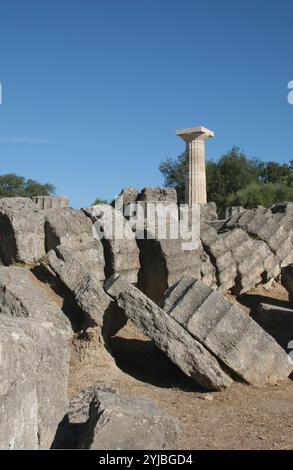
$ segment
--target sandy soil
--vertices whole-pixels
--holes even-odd
[[[236,382],[227,392],[208,393],[199,388],[175,366],[146,338],[137,331],[130,321],[111,341],[111,357],[94,338],[95,331],[89,332],[89,338],[93,336],[91,341],[84,341],[76,337],[73,349],[70,379],[70,394],[75,395],[83,388],[94,385],[109,385],[130,396],[146,396],[151,398],[164,410],[180,419],[181,433],[179,448],[184,449],[293,449],[293,383],[290,379],[276,386],[259,389]],[[250,313],[260,301],[266,301],[271,298],[287,303],[287,293],[279,284],[274,283],[267,288],[260,286],[239,300],[246,312]]]

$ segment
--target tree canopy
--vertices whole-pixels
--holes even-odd
[[[102,198],[98,198],[94,201],[93,205],[104,204],[108,204],[110,203],[106,200]]]
[[[268,207],[277,202],[293,201],[293,160],[286,164],[281,164],[273,161],[263,162],[255,158],[249,158],[237,147],[235,146],[216,161],[209,160],[206,162],[207,182],[208,200],[215,202],[220,209],[230,205],[241,205],[244,207],[249,208],[261,205]],[[176,159],[167,159],[161,163],[159,168],[164,178],[164,186],[176,188],[178,196],[178,202],[184,202],[185,183],[184,179],[186,160],[185,152]]]
[[[35,180],[31,179],[27,179],[21,176],[12,173],[8,174],[0,175],[0,197],[25,197],[46,196],[51,195],[55,193],[55,188],[53,184],[47,183],[43,184]]]

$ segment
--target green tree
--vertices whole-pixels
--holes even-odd
[[[37,181],[30,179],[27,180],[23,177],[12,173],[8,174],[0,175],[0,197],[23,197],[46,196],[51,195],[55,193],[55,188],[52,184],[48,183],[42,184]]]
[[[184,153],[179,156],[177,160],[171,159],[169,158],[160,164],[159,169],[162,174],[163,174],[164,178],[164,183],[166,187],[170,187],[175,188],[177,192],[178,202],[183,204],[185,197],[185,177],[186,157],[186,153]]]
[[[107,200],[99,198],[98,198],[94,201],[93,205],[104,204],[109,204],[109,202]]]
[[[50,195],[51,195],[55,193],[55,186],[49,183],[42,184],[35,180],[30,179],[26,181],[24,186],[25,190],[27,196],[32,197],[43,195],[41,196]]]
[[[279,183],[259,183],[254,182],[247,186],[247,187],[227,196],[227,205],[240,205],[246,208],[252,208],[261,205],[265,207],[269,207],[274,204],[283,202],[288,201],[293,201],[293,187],[285,184]]]
[[[263,205],[268,206],[270,203],[287,201],[292,200],[292,192],[289,188],[293,188],[293,160],[286,164],[280,164],[276,162],[263,162],[255,158],[249,158],[237,147],[235,146],[225,154],[217,161],[206,161],[207,184],[208,200],[216,203],[220,210],[229,205],[242,205],[245,207],[254,207],[258,205]],[[164,178],[164,184],[177,190],[179,204],[184,201],[184,190],[185,186],[184,177],[186,161],[186,154],[181,154],[177,160],[168,159],[161,163],[159,168]]]
[[[259,162],[255,159],[248,159],[242,151],[238,147],[234,146],[228,153],[222,156],[219,160],[217,164],[218,165],[220,174],[223,179],[223,184],[225,195],[236,192],[241,189],[245,187],[257,179],[257,170]]]
[[[291,164],[290,165],[286,164],[280,164],[276,162],[270,161],[266,163],[265,163],[261,169],[260,172],[260,177],[263,182],[268,183],[281,183],[285,181],[288,177],[292,171]]]
[[[222,175],[218,163],[213,161],[207,161],[206,164],[207,189],[208,195],[208,200],[216,203],[218,207],[222,207],[225,203],[226,193],[225,180]]]

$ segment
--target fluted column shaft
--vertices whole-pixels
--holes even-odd
[[[196,204],[207,204],[206,166],[205,163],[205,141],[210,137],[214,137],[214,132],[204,127],[196,127],[179,130],[175,133],[186,142],[187,162],[185,176],[185,203],[189,205],[190,207]]]
[[[185,202],[190,205],[197,204],[203,204],[207,203],[206,171],[205,160],[205,143],[203,139],[198,138],[186,143],[187,160],[187,164],[185,180],[186,193],[185,196]]]

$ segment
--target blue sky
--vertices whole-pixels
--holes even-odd
[[[89,204],[97,197],[112,198],[124,186],[142,187],[160,185],[163,181],[158,169],[160,162],[167,157],[176,157],[184,148],[183,142],[174,134],[177,128],[203,125],[215,131],[217,136],[207,142],[207,158],[217,158],[235,144],[239,146],[250,156],[285,162],[293,158],[293,106],[287,103],[288,82],[293,79],[293,0],[220,0],[199,1],[194,0],[0,0],[0,79],[3,89],[3,102],[0,106],[0,174],[12,172],[57,185],[57,193],[69,196],[74,208]]]

